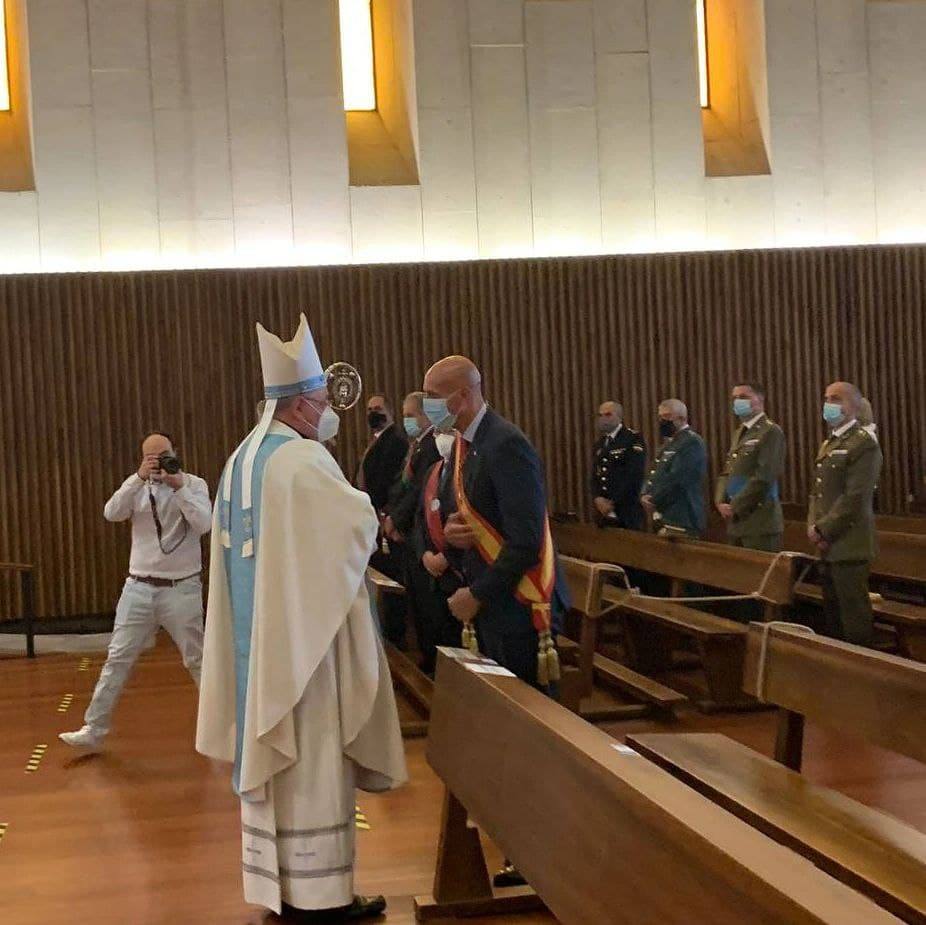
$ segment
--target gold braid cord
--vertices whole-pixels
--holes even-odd
[[[559,657],[554,644],[551,632],[547,630],[539,634],[538,645],[538,655],[537,682],[539,686],[544,687],[560,680],[560,666]]]
[[[463,647],[470,651],[475,655],[479,654],[477,637],[476,632],[471,622],[464,622],[461,634],[461,640]]]

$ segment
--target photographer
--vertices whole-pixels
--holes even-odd
[[[112,714],[132,667],[148,640],[163,626],[174,640],[195,683],[199,685],[203,644],[203,620],[200,537],[210,531],[212,514],[207,484],[203,479],[183,472],[169,436],[158,431],[147,436],[141,445],[142,463],[106,503],[103,516],[110,522],[132,521],[132,543],[128,577],[119,600],[107,660],[101,672],[81,730],[59,735],[66,744],[90,751],[98,751],[109,731]]]

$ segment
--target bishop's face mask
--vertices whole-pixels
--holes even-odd
[[[320,414],[317,424],[313,424],[305,418],[302,418],[308,426],[316,431],[316,437],[319,442],[324,443],[334,438],[337,434],[339,430],[340,419],[338,415],[330,406],[326,406]],[[307,398],[307,402],[317,411],[318,409],[315,403]]]

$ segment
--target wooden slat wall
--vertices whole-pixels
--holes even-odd
[[[900,514],[924,467],[926,391],[923,294],[926,247],[903,246],[358,267],[0,277],[0,560],[35,561],[40,567],[38,604],[41,615],[73,615],[111,610],[127,565],[128,529],[104,523],[101,512],[107,496],[136,465],[137,439],[151,426],[171,430],[190,468],[215,484],[225,457],[250,425],[261,387],[253,323],[290,335],[301,308],[308,312],[324,361],[347,360],[362,372],[366,389],[383,388],[394,398],[419,385],[426,365],[448,352],[468,353],[482,365],[489,399],[533,437],[547,463],[554,510],[582,509],[597,401],[610,395],[624,400],[629,424],[642,428],[652,447],[656,405],[663,397],[680,396],[691,406],[693,424],[709,441],[714,473],[730,433],[730,383],[752,376],[767,384],[770,413],[784,425],[790,443],[784,498],[804,501],[811,460],[822,434],[820,409],[824,384],[842,376],[858,382],[874,402],[887,458],[881,489],[882,509]],[[363,437],[361,408],[345,414],[341,452],[346,470],[352,473]],[[0,615],[9,615],[10,599],[0,600]]]

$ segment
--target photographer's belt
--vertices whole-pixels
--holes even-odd
[[[175,579],[164,578],[149,576],[139,576],[130,574],[129,578],[135,581],[157,587],[173,587],[191,579],[200,577],[200,573],[198,572],[181,578]]]

